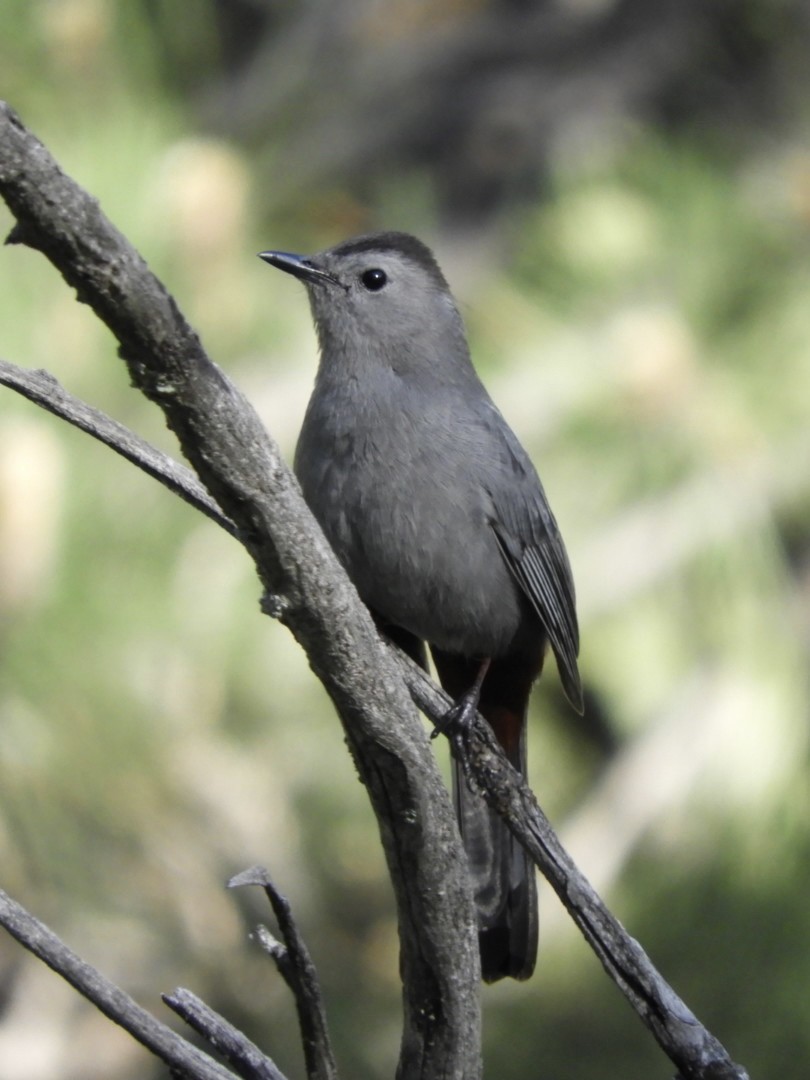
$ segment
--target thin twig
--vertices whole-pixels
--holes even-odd
[[[235,1080],[233,1074],[153,1017],[128,995],[68,948],[52,931],[0,889],[0,924],[27,949],[48,965],[108,1017],[123,1028],[145,1047],[169,1065],[176,1073],[199,1080]]]
[[[283,950],[277,941],[274,948],[269,942],[267,950],[294,994],[304,1050],[307,1073],[310,1080],[337,1080],[338,1073],[332,1049],[317,971],[295,921],[289,902],[278,890],[264,868],[256,866],[233,877],[228,883],[230,888],[256,884],[263,888],[272,906],[284,944]]]
[[[163,1001],[180,1016],[232,1065],[234,1069],[243,1080],[286,1080],[285,1076],[270,1058],[237,1029],[190,991],[178,987],[172,993],[162,995]]]
[[[29,400],[95,438],[126,459],[215,522],[232,535],[237,535],[236,527],[222,512],[191,470],[144,440],[122,424],[96,408],[68,393],[48,371],[25,369],[0,358],[0,383],[18,392]]]
[[[289,956],[286,946],[263,924],[258,924],[255,931],[257,939],[261,947],[272,959],[278,971],[291,990],[293,986],[293,978]]]

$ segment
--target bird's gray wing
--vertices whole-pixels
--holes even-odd
[[[559,530],[533,466],[514,435],[505,425],[500,432],[506,454],[503,460],[509,478],[488,490],[494,514],[490,522],[506,564],[534,608],[544,628],[556,658],[562,684],[569,701],[579,712],[583,710],[582,687],[578,669],[579,635],[575,604],[575,591],[569,562]]]

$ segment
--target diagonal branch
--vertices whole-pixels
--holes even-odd
[[[243,1080],[287,1080],[274,1062],[243,1034],[191,992],[179,987],[171,993],[162,995],[164,1002],[181,1017],[229,1062]]]
[[[139,1042],[171,1067],[178,1075],[192,1077],[196,1080],[235,1080],[233,1074],[153,1017],[130,997],[89,964],[76,955],[47,927],[0,889],[0,923],[17,940],[59,974],[108,1017],[126,1030]]]
[[[401,1076],[474,1078],[480,1075],[479,965],[474,913],[466,863],[447,794],[419,718],[396,665],[378,635],[372,621],[304,503],[297,485],[249,403],[213,364],[171,298],[130,244],[104,217],[97,202],[71,180],[7,105],[0,104],[0,192],[17,220],[9,240],[42,251],[115,336],[133,384],[160,406],[184,453],[213,498],[238,529],[276,613],[302,645],[340,714],[354,760],[372,801],[396,897],[402,953],[404,1023],[399,1065]]]

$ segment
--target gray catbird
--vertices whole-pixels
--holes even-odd
[[[573,583],[564,546],[535,469],[473,370],[461,317],[431,250],[411,235],[389,232],[351,239],[310,258],[271,250],[259,257],[301,280],[307,289],[320,346],[320,365],[295,454],[295,469],[307,502],[380,627],[420,663],[426,664],[425,642],[429,644],[441,683],[453,697],[479,706],[513,765],[525,775],[527,702],[550,642],[567,698],[582,712],[582,690],[577,666],[578,636]],[[526,978],[533,972],[537,946],[537,914],[534,869],[503,823],[456,774],[455,801],[476,895],[483,979]]]

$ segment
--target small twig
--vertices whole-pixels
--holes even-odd
[[[197,1080],[235,1080],[233,1074],[152,1016],[122,990],[68,948],[49,928],[0,890],[0,924],[27,949],[48,965],[108,1017],[123,1028],[145,1047],[168,1064],[174,1073]]]
[[[178,987],[170,994],[162,994],[163,1001],[195,1030],[230,1063],[243,1080],[286,1080],[285,1076],[270,1058],[237,1029],[190,991]]]
[[[34,403],[92,436],[129,461],[233,535],[237,534],[237,528],[222,512],[191,470],[156,448],[124,426],[101,411],[68,393],[48,371],[25,369],[0,358],[0,384],[16,391]]]
[[[451,750],[479,792],[502,817],[547,880],[611,977],[685,1080],[748,1080],[747,1072],[734,1062],[720,1042],[704,1027],[653,965],[640,944],[627,933],[565,851],[528,785],[507,760],[489,725],[478,715],[468,729],[450,735]],[[426,675],[422,669],[393,647],[399,656],[414,702],[435,723],[445,716],[451,701]]]
[[[261,947],[272,959],[277,969],[287,984],[291,989],[291,967],[288,952],[285,945],[277,939],[265,924],[258,924],[255,933]]]
[[[272,906],[284,944],[283,946],[266,931],[259,936],[263,946],[273,959],[280,973],[291,989],[295,998],[305,1057],[307,1073],[310,1080],[336,1080],[338,1073],[332,1049],[317,971],[295,922],[289,902],[277,889],[264,868],[256,866],[237,875],[228,882],[229,887],[257,885],[263,888]]]

